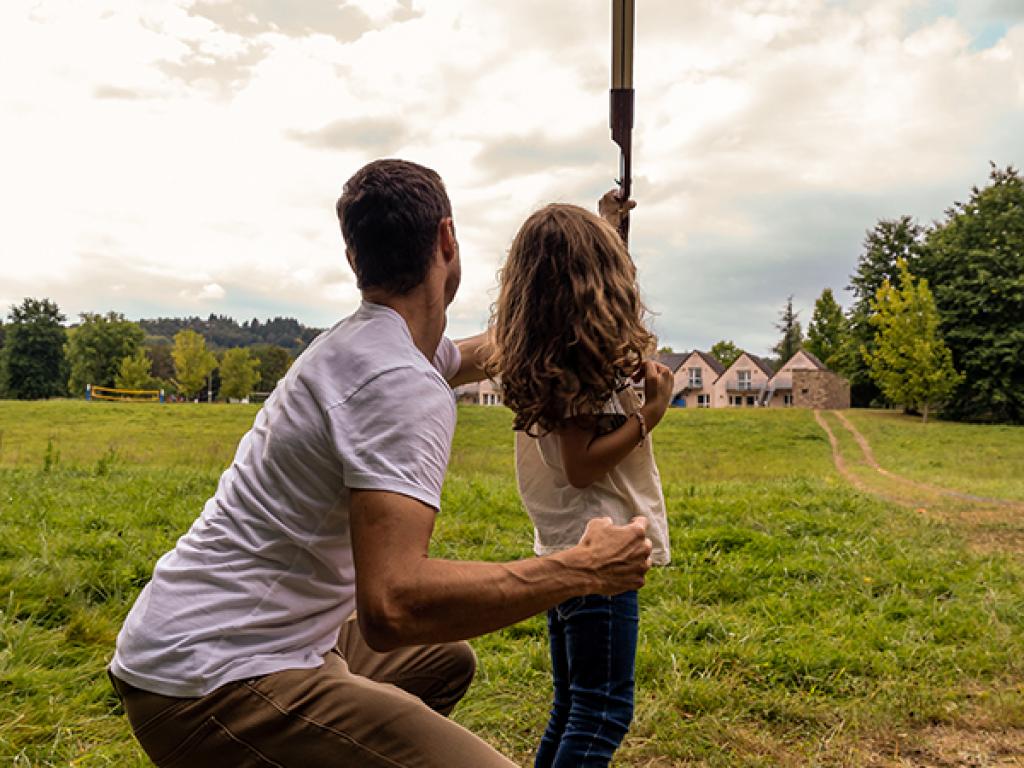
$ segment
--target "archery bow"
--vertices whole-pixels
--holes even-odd
[[[634,119],[633,56],[635,0],[613,0],[612,9],[612,79],[610,93],[610,123],[612,139],[620,147],[619,188],[619,199],[623,202],[630,200],[631,186],[632,131]],[[629,219],[627,210],[620,220],[619,231],[624,243],[628,243]]]

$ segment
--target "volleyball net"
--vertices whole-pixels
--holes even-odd
[[[161,403],[165,402],[164,390],[124,389],[87,385],[85,399],[90,400],[96,400],[122,402],[156,402]]]

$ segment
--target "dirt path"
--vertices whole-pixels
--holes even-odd
[[[854,473],[840,447],[838,439],[821,411],[816,410],[814,414],[816,421],[826,433],[831,446],[833,461],[839,474],[854,487],[863,492],[869,493],[905,507],[926,508],[947,500],[965,503],[974,508],[993,508],[1020,513],[1024,512],[1024,504],[1017,501],[976,495],[909,478],[891,471],[880,465],[867,438],[839,411],[829,411],[856,441],[863,458],[863,463],[887,483],[868,483]]]
[[[852,457],[848,447],[845,455],[833,427],[823,412],[814,411],[815,419],[828,437],[836,470],[844,480],[857,490],[896,505],[906,508],[955,528],[965,537],[972,549],[981,552],[995,552],[1024,553],[1024,502],[976,495],[908,478],[887,469],[879,464],[867,439],[843,414],[835,411],[828,411],[856,442],[859,449]]]
[[[821,410],[814,410],[814,419],[825,432],[829,440],[834,464],[840,475],[852,486],[861,491],[872,495],[881,496],[886,500],[904,506],[913,506],[913,504],[886,494],[879,493],[877,489],[869,487],[850,471],[843,456],[836,436],[822,415]]]
[[[866,462],[872,469],[886,477],[899,483],[965,501],[984,504],[990,504],[1018,508],[1024,506],[1017,502],[1009,500],[975,495],[919,481],[896,474],[884,468],[877,462],[872,449],[866,437],[839,411],[832,411],[841,424],[851,433],[861,450]],[[819,419],[819,424],[824,420]]]

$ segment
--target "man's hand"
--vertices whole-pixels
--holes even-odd
[[[646,517],[636,517],[626,526],[614,526],[610,517],[590,519],[578,546],[563,553],[568,561],[578,558],[592,571],[595,582],[592,592],[605,595],[615,595],[626,591],[638,589],[644,585],[646,572],[651,566],[652,541],[645,534],[647,523]]]
[[[670,369],[661,363],[647,359],[634,374],[632,378],[636,381],[644,380],[645,402],[642,410],[645,422],[648,430],[653,429],[661,419],[670,404],[673,395],[674,385],[674,378]]]
[[[622,219],[628,215],[629,211],[635,208],[637,204],[634,200],[623,201],[618,197],[619,193],[618,189],[612,189],[604,194],[598,203],[598,209],[599,215],[615,228],[618,229]]]

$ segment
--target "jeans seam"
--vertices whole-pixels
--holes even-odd
[[[588,759],[599,735],[604,728],[607,719],[610,695],[610,691],[607,687],[611,678],[612,666],[612,656],[611,652],[613,611],[612,610],[612,602],[610,599],[607,605],[607,626],[605,655],[606,663],[605,685],[606,689],[603,696],[603,709],[601,715],[600,724],[591,735],[591,740],[583,757]]]
[[[288,711],[270,697],[247,682],[246,687],[254,694],[265,701],[282,714],[294,717],[315,728],[324,730],[334,734],[349,742],[353,746],[374,756],[384,762],[397,768],[405,768],[404,764],[395,761],[360,742],[346,732],[317,721],[300,713]]]

